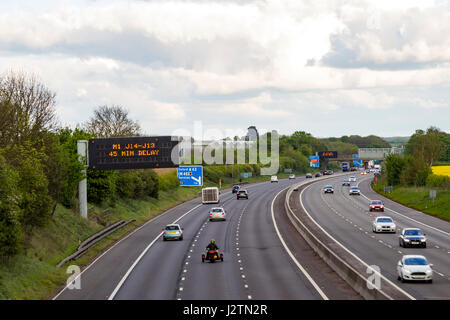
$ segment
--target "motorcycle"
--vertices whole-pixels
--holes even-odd
[[[218,250],[208,250],[207,249],[206,254],[202,254],[202,264],[205,260],[209,260],[212,264],[213,263],[217,260],[219,260],[223,262],[223,254],[221,253],[219,254]]]

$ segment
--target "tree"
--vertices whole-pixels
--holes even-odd
[[[141,135],[141,129],[139,123],[128,118],[128,111],[121,106],[116,105],[109,107],[105,105],[99,107],[94,111],[94,115],[85,125],[86,131],[97,137],[114,137],[137,136]]]
[[[399,155],[393,154],[391,154],[386,157],[385,166],[386,164],[386,169],[387,181],[389,185],[398,185],[400,182],[400,176],[406,164],[406,162],[405,158]]]
[[[438,128],[434,127],[429,127],[426,132],[422,130],[418,130],[412,135],[407,144],[405,148],[405,154],[410,155],[414,157],[422,160],[426,162],[428,166],[432,166],[433,162],[439,160],[443,152],[443,147],[441,139],[441,132]]]
[[[35,142],[42,138],[42,134],[48,131],[55,129],[57,125],[55,108],[56,102],[55,98],[56,94],[48,89],[45,85],[38,81],[37,77],[33,75],[27,75],[23,73],[10,73],[0,79],[0,147],[5,147],[12,144],[20,144],[27,140]]]

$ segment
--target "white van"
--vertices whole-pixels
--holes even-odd
[[[219,189],[216,187],[210,187],[208,188],[203,188],[202,191],[202,202],[203,204],[214,203],[219,203]]]
[[[277,176],[271,176],[271,183],[276,182],[278,183],[278,179]]]

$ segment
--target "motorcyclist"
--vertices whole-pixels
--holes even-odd
[[[217,251],[219,249],[217,245],[216,246],[215,241],[213,238],[207,246],[206,248],[207,252],[209,250],[215,250]]]

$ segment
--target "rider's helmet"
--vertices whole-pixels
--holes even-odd
[[[212,244],[216,243],[215,242],[215,240],[213,239],[209,242]]]

